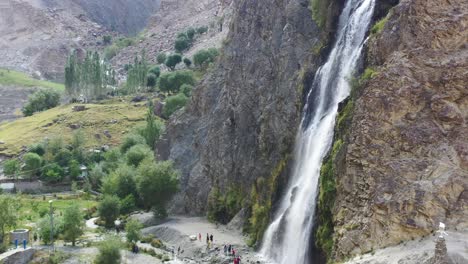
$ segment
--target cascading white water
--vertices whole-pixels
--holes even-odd
[[[260,253],[268,262],[283,264],[306,264],[310,261],[308,253],[313,222],[321,163],[324,157],[329,150],[333,137],[333,131],[339,103],[350,95],[350,87],[347,79],[351,76],[359,58],[375,5],[374,0],[348,0],[339,19],[338,32],[335,44],[325,64],[317,71],[312,88],[307,96],[301,127],[296,139],[294,170],[286,192],[280,203],[273,220],[265,233]]]

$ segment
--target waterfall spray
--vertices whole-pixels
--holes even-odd
[[[350,88],[347,79],[352,74],[360,55],[375,5],[374,0],[348,0],[340,16],[336,41],[325,64],[317,71],[313,85],[307,97],[300,129],[296,138],[294,166],[289,184],[270,225],[264,235],[260,254],[266,258],[268,262],[282,264],[309,264],[309,248],[315,210],[321,164],[323,159],[329,150],[333,139],[333,131],[338,110],[338,104],[350,95]]]

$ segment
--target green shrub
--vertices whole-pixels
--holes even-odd
[[[193,59],[194,65],[200,67],[206,67],[210,63],[214,62],[215,59],[219,54],[218,50],[215,48],[210,48],[208,49],[203,49],[194,54]]]
[[[64,232],[64,237],[66,241],[71,241],[73,246],[75,246],[76,239],[83,234],[84,223],[83,218],[82,212],[77,204],[73,204],[66,208],[64,212],[63,220]]]
[[[111,44],[112,40],[112,36],[108,35],[104,35],[106,36],[103,36],[103,43],[104,45],[108,45]]]
[[[184,58],[183,61],[187,68],[189,68],[191,66],[192,62],[190,59],[186,58]]]
[[[188,84],[183,84],[180,88],[180,92],[183,93],[186,97],[190,97],[193,89],[193,86]]]
[[[166,99],[166,103],[163,108],[163,115],[167,118],[168,118],[176,111],[184,107],[187,103],[188,99],[183,93],[172,96],[171,96]]]
[[[149,73],[147,76],[147,80],[146,82],[148,87],[154,88],[155,87],[157,83],[157,79],[156,75],[152,74],[154,73]]]
[[[50,215],[46,215],[41,219],[39,220],[38,227],[38,232],[41,239],[44,243],[44,244],[48,244],[52,241],[50,240],[51,234],[51,224]],[[54,216],[53,221],[54,225],[53,226],[53,238],[56,239],[60,236],[59,235],[63,233],[63,219],[60,217]]]
[[[149,69],[149,73],[151,73],[155,75],[157,79],[159,77],[161,73],[160,68],[159,66],[154,66]]]
[[[191,27],[187,29],[186,34],[187,38],[192,41],[194,39],[196,32],[197,31],[193,28]]]
[[[145,144],[146,142],[145,138],[143,136],[136,134],[130,133],[132,134],[128,134],[124,139],[120,147],[121,152],[124,154],[132,147],[139,144]]]
[[[233,188],[232,187],[222,194],[218,188],[214,187],[210,192],[208,199],[208,219],[213,222],[219,222],[223,224],[227,224],[239,211],[242,207],[243,197],[239,189]]]
[[[382,18],[382,19],[375,23],[371,29],[371,34],[376,34],[380,33],[383,29],[388,20],[388,17],[387,17]]]
[[[39,175],[42,162],[42,158],[38,155],[34,153],[28,153],[23,156],[23,158],[25,165],[23,169],[24,174],[30,178]]]
[[[137,220],[131,219],[126,223],[125,227],[126,235],[127,242],[131,243],[135,243],[139,241],[141,237],[141,232],[142,224],[140,224]]]
[[[97,210],[98,208],[98,214],[100,218],[104,221],[106,227],[109,228],[114,226],[114,221],[116,220],[120,213],[120,209],[119,198],[116,196],[109,195],[105,195],[103,199],[99,204]]]
[[[64,171],[60,165],[56,163],[50,163],[44,168],[43,173],[43,179],[48,182],[56,183],[62,181],[64,177]]]
[[[182,60],[182,58],[180,54],[173,54],[168,56],[165,62],[166,66],[172,70],[174,70],[177,64],[181,62]]]
[[[97,189],[100,185],[102,180],[106,175],[106,173],[104,172],[101,164],[96,164],[91,170],[87,179],[89,180],[89,184],[90,183],[92,188]]]
[[[326,26],[327,22],[327,16],[328,8],[330,4],[330,0],[310,0],[310,6],[309,6],[312,12],[312,17],[313,19],[319,27],[323,29]]]
[[[110,60],[117,55],[117,54],[120,50],[117,46],[113,45],[111,46],[109,46],[104,49],[104,58],[108,60]]]
[[[164,92],[170,92],[175,93],[179,92],[181,86],[184,84],[194,85],[195,83],[195,79],[193,75],[193,72],[188,70],[183,70],[185,71],[179,71],[167,73],[162,74],[159,79],[158,82],[159,89]]]
[[[28,152],[39,154],[37,155],[42,156],[44,155],[46,150],[45,149],[44,145],[40,143],[37,143],[30,146],[29,145]]]
[[[69,173],[70,177],[72,180],[76,180],[80,175],[81,173],[80,164],[75,160],[71,160],[69,163]]]
[[[165,53],[159,53],[156,58],[156,59],[159,64],[165,63],[167,57]]]
[[[117,264],[121,263],[121,257],[120,250],[122,247],[122,242],[121,242],[119,237],[115,236],[109,236],[111,237],[107,237],[104,241],[100,243],[98,248],[99,252],[95,260],[95,264]]]
[[[67,149],[61,149],[61,150],[57,152],[54,158],[54,161],[58,164],[63,167],[66,167],[72,159],[73,157],[71,152]]]
[[[134,196],[131,194],[130,194],[120,201],[120,205],[121,213],[124,214],[128,214],[132,212],[136,209],[136,204]]]
[[[186,36],[185,35],[182,37],[177,38],[175,42],[174,47],[177,52],[181,53],[185,50],[189,48],[190,44],[190,42]]]
[[[12,178],[18,173],[20,169],[20,165],[18,160],[16,159],[8,159],[10,160],[6,160],[3,165],[3,171],[6,177]]]
[[[165,208],[168,201],[169,202],[178,189],[178,177],[179,173],[174,168],[172,163],[168,161],[154,163],[154,161],[148,161],[141,164],[137,171],[137,187],[138,191],[146,208],[153,208],[156,217],[163,218],[167,216]]]
[[[126,154],[126,158],[127,164],[136,167],[144,160],[146,159],[153,160],[154,156],[153,152],[147,145],[140,144],[132,147],[128,150]]]
[[[57,91],[50,89],[42,89],[29,96],[27,104],[22,108],[22,111],[25,116],[31,116],[33,113],[43,111],[57,106],[60,102],[60,95]]]
[[[200,26],[202,27],[198,27],[196,30],[198,34],[203,34],[207,32],[208,30],[208,26]]]

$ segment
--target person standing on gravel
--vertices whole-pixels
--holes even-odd
[[[209,235],[207,232],[206,241],[208,245],[210,240],[209,238]]]
[[[200,232],[198,235],[198,236],[200,243],[202,238],[201,234]]]
[[[211,243],[213,243],[213,235],[211,233],[210,238]]]
[[[224,244],[224,255],[227,255],[227,246],[228,245]]]

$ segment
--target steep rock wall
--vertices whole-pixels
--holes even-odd
[[[252,1],[244,0],[235,2],[233,20],[219,60],[212,72],[195,90],[192,98],[185,111],[177,113],[171,120],[167,129],[167,135],[170,145],[170,157],[181,171],[181,191],[174,204],[173,211],[179,213],[202,214],[207,210],[206,204],[209,192],[214,185],[224,191],[234,185],[245,195],[249,193],[253,182],[260,177],[268,178],[275,167],[291,152],[300,118],[303,88],[310,81],[310,77],[319,63],[319,52],[314,52],[314,48],[324,41],[320,30],[312,20],[308,0],[278,0]]]
[[[404,0],[390,12],[382,31],[371,36],[368,46],[367,62],[377,73],[362,88],[361,95],[355,103],[355,108],[342,164],[338,164],[339,170],[336,181],[337,195],[334,208],[335,242],[334,250],[336,258],[342,258],[351,254],[366,252],[430,234],[437,228],[439,221],[444,222],[452,230],[468,229],[468,129],[467,125],[468,111],[468,31],[466,27],[468,20],[468,7],[465,0],[444,1],[434,0]]]

